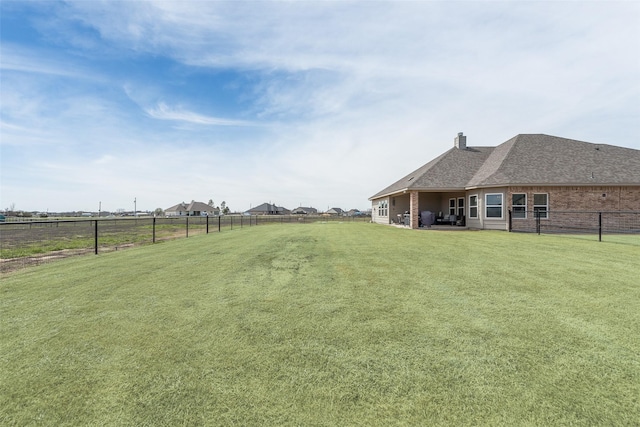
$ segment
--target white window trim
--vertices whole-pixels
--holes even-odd
[[[485,211],[484,218],[487,220],[503,220],[504,218],[504,203],[505,199],[504,197],[504,193],[486,193],[484,198],[485,202],[484,211]],[[500,208],[500,217],[491,217],[487,216],[487,209],[491,207],[497,207],[499,206]],[[487,200],[489,196],[495,196],[500,194],[501,198],[501,204],[499,205],[489,205]]]
[[[479,217],[479,210],[480,208],[479,203],[479,199],[478,194],[471,194],[473,195],[469,195],[468,211],[470,220],[471,219],[478,219]],[[472,196],[476,198],[476,204],[474,207],[471,203],[471,200]],[[476,208],[476,216],[472,216],[471,213],[471,208]]]
[[[527,211],[528,201],[527,193],[513,193],[511,194],[511,198],[512,206],[511,204],[512,214],[512,219],[522,220],[523,219],[527,219],[528,213]],[[525,197],[525,201],[524,205],[513,205],[513,196],[517,194],[523,194]],[[517,217],[513,215],[514,209],[514,207],[524,207],[524,217]]]
[[[456,214],[458,218],[458,219],[462,219],[462,218],[465,214],[465,198],[463,197],[457,197]],[[462,214],[460,214],[461,209],[462,210]],[[463,201],[462,202],[462,203],[459,202]]]
[[[456,215],[457,213],[456,199],[454,198],[450,198],[449,201],[448,211],[449,215]]]
[[[549,219],[549,193],[534,193],[533,196],[533,209],[534,213],[536,212],[536,208],[544,207],[545,209],[545,216],[540,216],[540,219],[543,220]],[[535,196],[538,195],[546,195],[546,204],[544,205],[536,205],[535,202]]]

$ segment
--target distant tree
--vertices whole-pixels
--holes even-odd
[[[162,216],[164,212],[165,211],[161,208],[156,208],[154,211],[154,216],[159,217],[157,216]]]
[[[214,203],[212,199],[211,198],[208,202],[208,206],[213,207],[214,207]]]
[[[220,206],[220,209],[222,213],[227,213],[225,212],[227,208],[226,207],[226,203],[227,202],[223,201]]]

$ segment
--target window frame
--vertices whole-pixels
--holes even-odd
[[[534,193],[533,196],[533,207],[534,215],[538,216],[537,215],[536,213],[538,212],[540,207],[544,207],[544,210],[539,210],[544,213],[539,215],[540,220],[541,219],[548,219],[549,217],[549,193]],[[546,203],[544,205],[538,204],[536,204],[536,196],[540,196],[544,194]]]
[[[473,195],[469,195],[469,207],[468,205],[469,212],[469,218],[472,219],[478,219],[479,210],[479,206],[478,199],[479,201],[478,194],[471,194]],[[475,204],[472,204],[471,198],[475,198]],[[475,217],[472,213],[472,209],[475,209]]]
[[[527,219],[527,193],[512,193],[512,202],[511,206],[512,214],[512,219]],[[516,205],[514,200],[515,196],[524,196],[524,204],[520,204]],[[520,216],[516,215],[516,212],[521,212],[523,215]]]
[[[388,201],[384,200],[380,200],[378,203],[378,208],[377,206],[378,212],[378,216],[381,217],[388,217]]]
[[[504,193],[485,193],[485,208],[484,206],[485,213],[485,219],[492,220],[500,220],[504,219]],[[490,204],[488,199],[492,196],[500,196],[500,204]],[[494,216],[489,216],[489,209],[495,209],[500,208],[500,217]]]
[[[458,218],[458,219],[462,219],[465,215],[465,198],[463,197],[458,197],[457,199],[456,214]]]
[[[448,210],[449,212],[449,216],[454,215],[456,215],[456,198],[450,198],[449,201],[449,206]]]

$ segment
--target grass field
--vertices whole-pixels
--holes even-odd
[[[495,425],[638,425],[640,414],[640,254],[637,246],[504,232],[415,231],[362,223],[266,226],[190,238],[96,256],[73,258],[4,275],[0,287],[0,425]]]
[[[0,228],[0,259],[14,259],[65,250],[94,249],[95,245],[95,220],[85,219],[76,220],[23,223],[5,223]],[[141,218],[111,219],[107,218],[98,220],[99,226],[99,233],[98,246],[102,249],[128,245],[149,244],[153,242],[154,231],[157,241],[186,236],[186,230],[184,218],[148,218]],[[189,231],[192,235],[204,233],[206,229],[206,218],[196,217],[190,221]]]

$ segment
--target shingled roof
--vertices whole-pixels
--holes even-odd
[[[602,144],[591,143],[541,134],[527,134],[516,136],[497,147],[466,187],[482,187],[498,185],[640,185],[640,150]]]
[[[640,151],[611,145],[591,143],[541,134],[521,134],[495,147],[481,147],[453,148],[369,198],[373,199],[404,191],[456,191],[481,187],[512,185],[640,185]]]
[[[189,205],[183,202],[166,209],[165,212],[217,212],[219,209],[213,207],[207,204],[200,202],[192,201]]]
[[[269,203],[264,203],[260,205],[252,208],[245,212],[253,213],[276,214],[286,214],[290,212],[286,208],[277,206]]]

